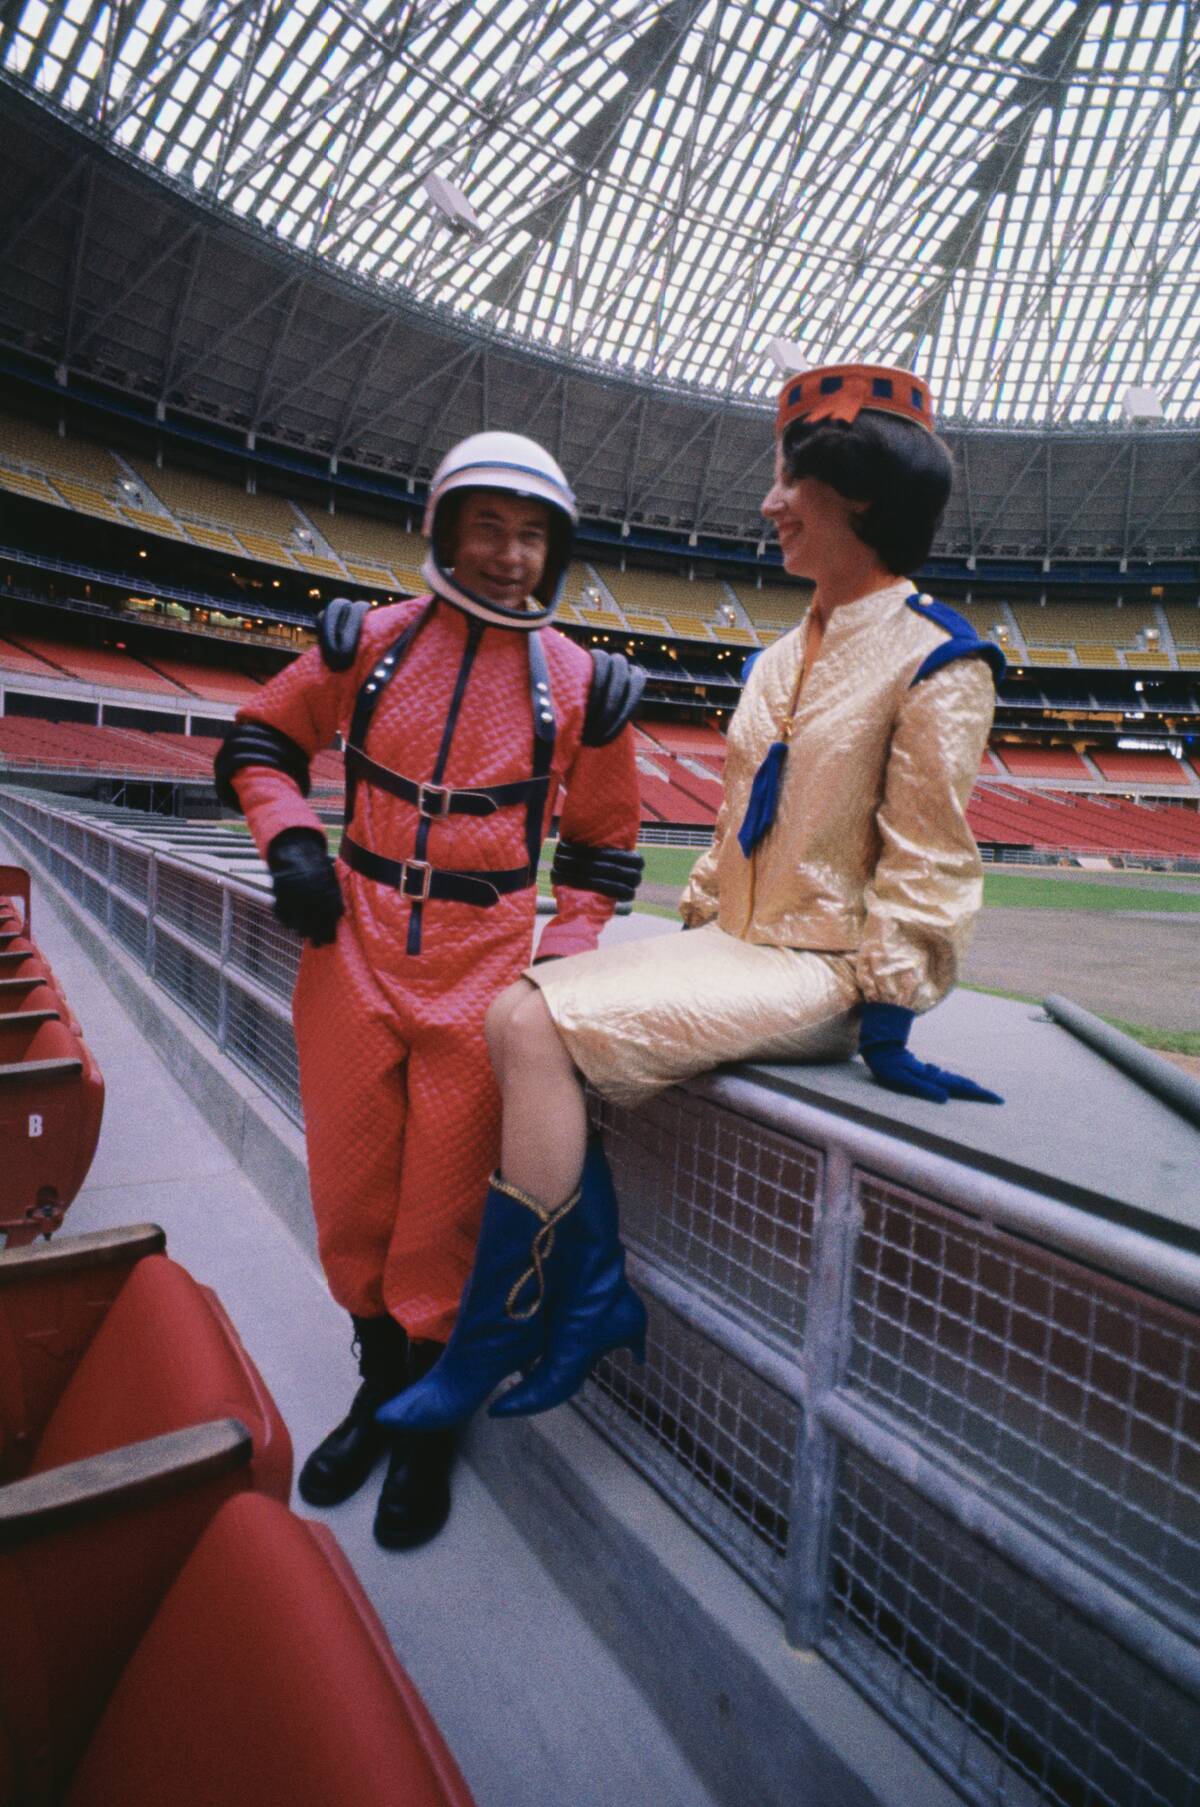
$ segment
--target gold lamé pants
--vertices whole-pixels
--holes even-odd
[[[636,1104],[660,1089],[727,1062],[761,1060],[831,1061],[849,1058],[856,1051],[861,1000],[852,955],[780,948],[744,942],[711,923],[699,929],[640,940],[531,967],[523,975],[538,986],[571,1057],[586,1079],[605,1097],[622,1104]]]

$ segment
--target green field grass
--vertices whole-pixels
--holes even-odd
[[[1200,913],[1200,892],[1188,893],[1106,883],[1102,879],[1042,877],[1026,872],[989,872],[984,876],[984,904],[989,907],[1038,908],[1061,910],[1094,910],[1111,912],[1150,911],[1166,913]]]

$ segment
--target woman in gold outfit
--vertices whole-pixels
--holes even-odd
[[[905,370],[844,365],[789,378],[779,399],[775,477],[761,511],[778,533],[785,570],[816,586],[806,619],[755,659],[729,730],[723,801],[712,846],[698,860],[680,901],[686,936],[659,937],[536,965],[493,1003],[486,1028],[504,1105],[501,1168],[489,1193],[476,1261],[447,1351],[428,1378],[383,1409],[387,1422],[426,1429],[466,1419],[507,1373],[533,1369],[491,1408],[498,1417],[544,1410],[570,1396],[601,1353],[644,1340],[645,1312],[626,1280],[611,1183],[598,1141],[588,1144],[583,1082],[626,1105],[723,1062],[753,1059],[838,1061],[860,1051],[878,1084],[933,1100],[1003,1101],[969,1080],[918,1061],[906,1048],[909,1025],[950,991],[982,893],[981,864],[964,812],[987,740],[1002,657],[959,616],[921,594],[904,574],[924,563],[951,489],[950,457],[934,432],[928,386]]]

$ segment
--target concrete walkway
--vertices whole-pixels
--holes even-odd
[[[427,1549],[399,1556],[378,1550],[369,1533],[378,1483],[324,1518],[335,1532],[387,1627],[395,1649],[426,1698],[482,1807],[706,1807],[714,1799],[616,1660],[557,1586],[470,1467],[460,1466],[452,1521]],[[344,1411],[356,1383],[345,1316],[331,1303],[318,1269],[263,1201],[74,940],[62,916],[35,875],[33,926],[105,1075],[107,1097],[101,1142],[88,1182],[68,1214],[63,1235],[147,1220],[164,1225],[170,1252],[218,1292],[283,1412],[296,1446],[297,1462]],[[0,858],[25,863],[19,847],[0,836]]]

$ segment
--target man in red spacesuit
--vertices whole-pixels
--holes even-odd
[[[620,658],[584,651],[549,626],[566,572],[577,509],[562,471],[541,447],[513,433],[474,435],[450,452],[434,476],[426,514],[428,594],[380,610],[338,599],[322,614],[318,644],[278,675],[237,719],[217,758],[218,793],[243,812],[273,876],[276,914],[306,939],[293,1003],[310,1178],[321,1260],[334,1298],[352,1314],[362,1380],[349,1414],[303,1464],[298,1489],[311,1505],[333,1505],[356,1491],[391,1444],[374,1534],[389,1548],[413,1547],[437,1533],[449,1511],[450,1434],[386,1433],[374,1421],[376,1407],[428,1371],[449,1334],[475,1251],[482,1197],[499,1149],[499,1104],[482,1032],[487,1004],[528,965],[534,926],[538,856],[560,786],[566,791],[551,878],[558,911],[541,938],[539,959],[587,950],[640,877],[638,788],[630,721],[643,678]],[[340,733],[346,745],[346,826],[336,862],[307,796],[309,760]]]

